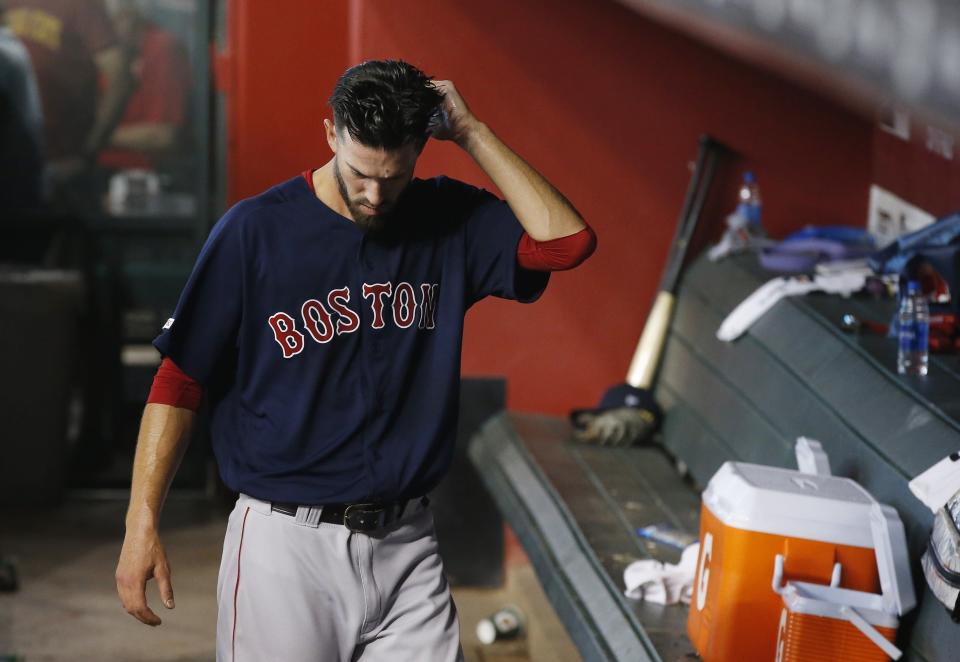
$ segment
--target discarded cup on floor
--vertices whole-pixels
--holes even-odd
[[[490,644],[496,641],[518,638],[524,628],[524,616],[520,609],[512,605],[508,605],[478,622],[476,632],[478,639],[484,644]]]

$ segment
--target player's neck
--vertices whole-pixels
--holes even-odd
[[[333,171],[333,159],[323,166],[312,172],[313,187],[317,198],[332,210],[348,219],[353,220],[352,216],[339,191]]]

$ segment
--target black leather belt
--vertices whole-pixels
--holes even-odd
[[[425,496],[418,499],[413,499],[387,503],[332,504],[322,506],[318,522],[324,522],[343,525],[352,531],[367,532],[386,527],[402,518],[406,509],[418,501],[425,507],[430,500]],[[300,504],[295,504],[272,502],[270,510],[289,516],[296,517]]]

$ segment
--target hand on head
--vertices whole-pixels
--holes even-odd
[[[447,140],[462,143],[477,123],[477,119],[472,113],[464,100],[451,81],[447,80],[433,81],[433,86],[444,95],[444,100],[440,110],[440,115],[431,136],[439,140]]]

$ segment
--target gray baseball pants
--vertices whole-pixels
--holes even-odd
[[[241,494],[229,518],[218,580],[218,616],[216,650],[218,662],[382,662],[451,662],[462,660],[457,613],[444,575],[429,507],[411,504],[402,520],[374,533],[353,533],[343,525],[326,523],[310,524],[302,518],[271,511],[269,503]]]

